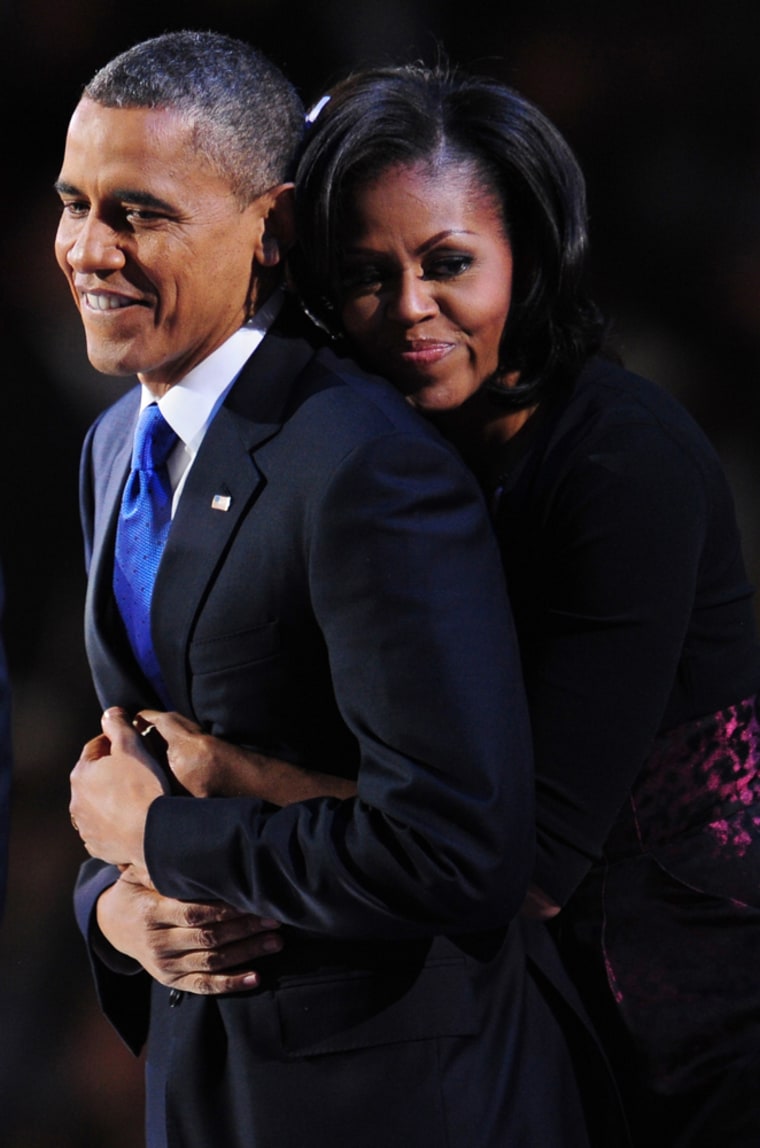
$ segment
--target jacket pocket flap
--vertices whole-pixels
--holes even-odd
[[[405,1041],[474,1034],[477,1029],[472,987],[464,963],[451,961],[385,973],[367,972],[327,977],[281,989],[277,995],[283,1050],[289,1056],[308,1056]]]

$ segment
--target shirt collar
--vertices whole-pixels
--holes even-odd
[[[278,288],[254,316],[162,396],[157,404],[166,420],[190,452],[194,453],[211,419],[248,359],[259,345],[277,316],[283,303],[283,292]],[[147,386],[142,384],[140,410],[155,400]]]

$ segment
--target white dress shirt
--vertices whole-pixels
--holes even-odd
[[[279,312],[283,302],[283,291],[277,290],[255,314],[255,315],[177,383],[171,386],[158,402],[161,412],[180,440],[170,456],[167,465],[173,491],[172,516],[176,510],[188,472],[213,417],[248,359],[261,342]],[[142,384],[140,411],[156,399],[146,385]]]

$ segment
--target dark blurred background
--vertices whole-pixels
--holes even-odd
[[[138,1148],[142,1143],[141,1064],[131,1057],[98,1014],[71,909],[71,887],[83,852],[67,818],[68,774],[84,741],[98,730],[98,715],[82,650],[83,565],[76,504],[76,473],[80,443],[91,419],[123,391],[125,383],[100,377],[88,366],[78,319],[51,252],[57,213],[51,186],[58,172],[66,126],[83,84],[102,63],[135,41],[174,27],[213,28],[253,41],[284,68],[309,102],[350,67],[372,62],[421,58],[431,63],[441,49],[453,62],[511,83],[542,106],[573,145],[587,174],[592,232],[592,280],[626,363],[674,392],[708,431],[724,461],[735,495],[751,577],[760,581],[760,517],[758,513],[760,401],[760,74],[754,0],[656,4],[567,0],[433,2],[429,0],[215,0],[211,2],[80,0],[0,0],[4,168],[0,260],[3,408],[0,418],[0,550],[8,590],[4,632],[14,692],[15,775],[9,903],[0,932],[0,1143],[7,1148]]]

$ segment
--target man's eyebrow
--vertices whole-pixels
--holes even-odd
[[[112,198],[131,204],[143,207],[152,208],[172,213],[176,211],[175,206],[168,202],[148,192],[135,189],[125,188],[123,189],[115,189],[112,193]]]
[[[80,193],[77,188],[63,180],[56,180],[54,184],[54,189],[58,194],[79,195]]]
[[[141,190],[126,188],[116,188],[111,193],[111,198],[118,201],[172,213],[177,209],[168,202],[150,193]],[[62,180],[57,180],[54,185],[55,191],[59,194],[78,196],[84,195],[78,188]]]

